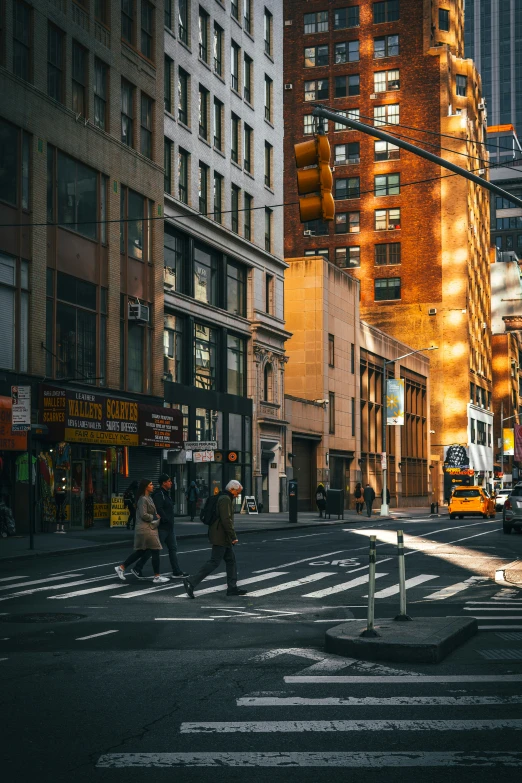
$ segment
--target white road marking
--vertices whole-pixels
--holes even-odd
[[[496,612],[517,611],[518,609],[522,609],[522,607],[493,606],[489,605],[490,606],[478,607],[480,606],[468,607],[464,607],[464,611],[479,611],[483,612],[488,611]]]
[[[283,572],[273,571],[273,572],[260,575],[256,577],[252,577],[242,580],[238,580],[237,584],[239,587],[260,581],[263,581],[267,579],[275,578],[286,575],[288,572]],[[196,596],[205,595],[216,592],[219,592],[226,589],[226,583],[201,590],[196,589]],[[182,598],[188,599],[188,597],[185,593],[184,595],[175,596],[175,598]],[[253,594],[248,593],[249,597]]]
[[[126,586],[121,582],[118,584],[114,584],[99,586],[91,589],[75,591],[59,595],[53,596],[48,596],[46,600],[61,600],[73,597],[86,595],[110,590],[120,589]]]
[[[328,535],[337,533],[337,531],[329,531],[325,533],[323,532],[314,534],[310,534],[294,536],[279,538],[275,539],[275,541],[279,541],[299,539],[309,537],[314,537]],[[336,523],[326,523],[327,525],[331,525]]]
[[[10,590],[19,587],[26,587],[31,586],[36,584],[40,584],[62,580],[69,578],[75,577],[79,577],[83,575],[82,573],[73,573],[68,576],[57,576],[46,578],[39,579],[28,582],[23,582],[7,585],[3,585],[0,589],[1,591]]]
[[[172,582],[162,587],[154,587],[132,591],[124,595],[112,596],[114,598],[129,598],[170,590],[183,588],[183,584],[179,582]],[[222,573],[209,575],[206,579],[216,579],[221,578],[226,575],[223,571]]]
[[[408,750],[403,752],[382,752],[378,751],[354,752],[349,751],[329,752],[229,752],[225,751],[203,752],[150,753],[114,753],[102,755],[96,764],[97,768],[127,768],[132,767],[151,768],[228,767],[253,768],[264,767],[289,769],[289,767],[308,768],[320,768],[325,767],[370,769],[377,770],[384,767],[402,768],[409,767],[431,767],[464,768],[469,766],[486,767],[522,767],[522,752],[490,751],[467,752],[463,751],[429,752]]]
[[[304,585],[331,576],[336,576],[336,574],[331,572],[318,572],[299,579],[254,591],[249,593],[249,598],[260,597],[270,594],[283,591]]]
[[[7,659],[9,658],[0,658],[0,662],[5,661],[9,660]]]
[[[112,562],[89,566],[81,569],[84,570],[89,570],[97,568],[119,565],[122,564],[120,560]],[[178,551],[178,555],[182,555],[190,553],[203,551],[207,551],[212,547],[205,547],[201,548],[192,550],[187,550],[183,552]],[[65,574],[69,574],[73,569],[66,571],[56,572],[49,575],[54,576]],[[168,553],[164,554],[159,557],[168,557]]]
[[[433,683],[462,683],[471,682],[475,683],[490,682],[502,683],[511,682],[522,682],[522,675],[432,675],[409,674],[394,676],[382,675],[359,676],[341,675],[309,676],[292,675],[283,677],[286,683],[326,684],[374,684],[406,682],[418,684]]]
[[[406,589],[408,589],[433,579],[440,578],[436,575],[431,575],[421,574],[406,580],[405,585]],[[375,593],[375,598],[386,598],[399,593],[399,585],[398,583],[390,587],[384,589]]]
[[[361,618],[331,618],[329,619],[323,619],[315,620],[312,622],[317,623],[341,623],[353,621],[357,621],[359,619],[363,619]]]
[[[180,727],[180,734],[264,733],[343,732],[406,731],[410,732],[423,731],[463,731],[522,730],[522,719],[444,720],[328,720],[306,721],[301,720],[287,721],[239,721],[217,722],[183,722]]]
[[[501,606],[507,606],[516,607],[522,605],[522,601],[518,601],[514,599],[508,600],[503,600],[493,599],[489,601],[466,601],[466,605],[470,606],[471,605],[478,606],[482,605],[490,607]]]
[[[347,582],[344,582],[331,587],[305,594],[301,597],[312,598],[321,598],[354,588],[369,581],[369,574],[367,574],[357,577]],[[389,575],[386,573],[376,573],[375,579]]]
[[[48,591],[67,589],[71,587],[115,578],[111,575],[107,576],[84,579],[71,582],[50,585],[46,585],[42,587],[17,592],[0,597],[0,601],[5,601],[41,592]]]
[[[350,666],[354,665],[383,674],[412,674],[408,671],[402,672],[398,670],[375,663],[365,662],[352,658],[349,658],[307,648],[276,648],[254,656],[250,661],[254,663],[262,663],[280,656],[287,655],[304,658],[315,662],[313,664],[300,671],[301,675],[308,673],[317,674],[318,672],[333,671]]]
[[[306,558],[297,561],[293,561],[286,563],[282,564],[277,568],[285,568],[290,566],[312,561],[318,559],[328,557],[336,554],[340,554],[350,550],[345,549],[332,552],[326,553],[322,555],[318,555]],[[272,570],[272,568],[267,568],[254,571],[252,573],[263,573]]]
[[[98,633],[87,636],[81,637],[76,638],[77,641],[89,640],[90,639],[112,634],[119,632],[118,630],[109,630],[107,631]]]
[[[260,707],[264,706],[275,707],[304,706],[344,706],[348,707],[363,706],[475,706],[501,705],[522,704],[522,695],[504,697],[496,696],[463,696],[459,697],[425,696],[403,696],[378,698],[374,697],[363,697],[359,698],[347,696],[316,698],[294,697],[254,696],[239,697],[236,701],[236,707]]]
[[[522,630],[522,625],[518,626],[510,625],[478,625],[478,630]],[[502,617],[503,620],[508,618]],[[485,619],[484,617],[480,619]]]
[[[489,581],[486,577],[471,577],[466,580],[451,585],[426,596],[425,596],[424,600],[444,600],[465,590],[478,583],[482,582]]]
[[[4,582],[11,581],[18,579],[26,579],[29,577],[25,575],[21,575],[19,576],[12,576],[8,577],[0,578],[0,582]]]
[[[159,618],[154,618],[155,621],[213,621],[214,618],[183,618],[177,617],[179,618],[167,617],[161,617]]]
[[[485,616],[469,615],[481,621],[488,620],[503,620],[501,621],[510,620],[522,620],[522,615],[506,616],[505,615],[501,616]]]

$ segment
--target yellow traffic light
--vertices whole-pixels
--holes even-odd
[[[335,206],[332,193],[333,181],[332,172],[330,166],[330,145],[325,135],[316,135],[313,139],[294,146],[297,171],[298,196],[303,196],[299,201],[300,217],[302,222],[318,219],[329,221],[333,220],[335,215]]]

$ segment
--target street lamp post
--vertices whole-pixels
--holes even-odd
[[[391,364],[415,354],[422,352],[437,350],[437,347],[433,346],[428,348],[420,349],[415,350],[391,360],[383,360],[382,389],[382,450],[385,467],[382,468],[383,482],[381,512],[381,517],[389,515],[389,508],[387,500],[387,492],[388,488],[387,475],[386,434],[387,420],[386,381],[387,383],[387,365]]]
[[[504,486],[504,438],[503,436],[504,422],[514,418],[516,418],[517,414],[504,418],[503,411],[504,407],[503,400],[501,401],[500,424],[500,429],[501,451],[501,471],[502,475],[501,480],[501,490]]]

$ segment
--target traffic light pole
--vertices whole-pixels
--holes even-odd
[[[463,177],[508,200],[519,207],[522,207],[522,200],[494,184],[467,170],[412,144],[374,127],[359,122],[343,116],[322,106],[316,106],[313,110],[312,115],[319,118],[323,118],[385,141],[389,142],[400,148],[404,149],[426,159]]]

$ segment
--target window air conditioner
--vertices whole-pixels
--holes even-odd
[[[314,236],[314,232],[311,230],[304,230],[303,234],[305,235],[303,236]]]
[[[375,94],[370,94],[370,99],[376,99],[377,97],[378,96],[374,93]]]
[[[478,103],[478,110],[482,111],[483,110],[485,109],[485,103],[486,102],[482,101]]]
[[[428,311],[428,315],[433,316],[437,314],[437,309],[435,308],[429,308]]]
[[[133,320],[148,323],[150,320],[150,309],[148,305],[145,305],[138,302],[129,302],[128,311],[128,316],[129,320]]]
[[[292,90],[293,86],[292,83],[285,83],[284,88],[286,90]]]

